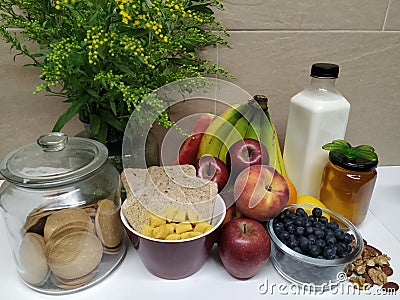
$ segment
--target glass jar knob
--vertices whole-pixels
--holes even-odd
[[[45,134],[41,136],[37,139],[37,144],[40,145],[45,152],[52,152],[59,151],[63,150],[68,140],[68,136],[64,133],[60,132],[50,132],[52,133]]]

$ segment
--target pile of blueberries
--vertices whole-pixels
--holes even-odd
[[[294,211],[287,209],[281,212],[273,221],[273,229],[278,238],[286,245],[293,250],[297,252],[314,258],[323,259],[334,259],[346,257],[352,250],[351,243],[353,239],[351,235],[339,228],[338,222],[333,221],[329,222],[327,218],[322,215],[322,210],[318,207],[314,207],[310,216],[303,208],[298,208]]]

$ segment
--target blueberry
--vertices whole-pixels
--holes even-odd
[[[290,235],[287,231],[282,231],[278,234],[278,238],[283,242],[287,241],[289,239]]]
[[[321,229],[325,228],[324,224],[323,224],[318,221],[316,221],[313,226],[315,228],[317,228]]]
[[[288,247],[292,249],[298,246],[299,245],[299,241],[295,235],[290,235],[289,240],[287,242]]]
[[[305,228],[305,234],[308,235],[313,235],[314,233],[314,228],[310,226],[306,227]]]
[[[304,228],[305,227],[296,227],[295,230],[295,235],[299,236],[303,236],[305,231]]]
[[[322,239],[317,239],[315,243],[317,245],[322,249],[324,249],[326,246],[326,242]]]
[[[343,241],[344,239],[344,232],[342,230],[338,229],[334,231],[334,234],[337,241]]]
[[[311,224],[314,224],[317,220],[315,216],[310,215],[307,219]]]
[[[326,243],[332,245],[336,244],[337,242],[335,236],[332,234],[328,235],[325,238]]]
[[[310,256],[315,258],[316,257],[321,253],[321,249],[318,245],[314,244],[313,244],[309,246],[309,248],[308,252]]]
[[[292,249],[297,252],[302,254],[303,252],[301,248],[297,246]]]
[[[346,251],[345,249],[346,254],[350,253],[352,251],[352,247],[348,244],[346,246]]]
[[[316,244],[315,243],[317,239],[315,236],[316,235],[309,235],[308,238],[310,245],[312,244]]]
[[[275,217],[274,220],[274,221],[278,221],[281,222],[285,220],[285,216],[284,212],[282,212],[278,214],[279,215]]]
[[[287,231],[291,234],[293,234],[295,232],[295,228],[296,228],[294,224],[290,224],[287,226],[285,226],[286,231]]]
[[[303,226],[303,225],[305,222],[305,218],[300,216],[297,216],[294,220],[294,225],[300,227],[298,226]]]
[[[344,233],[344,241],[346,244],[350,244],[351,243],[353,239],[351,235],[348,233]]]
[[[283,223],[285,227],[285,228],[289,225],[293,224],[293,219],[285,219],[283,222]]]
[[[335,231],[335,230],[339,229],[339,226],[336,222],[332,221],[327,224],[327,228],[331,229]]]
[[[345,243],[341,242],[340,241],[337,245],[337,248],[336,253],[339,257],[343,257],[346,256],[347,252],[346,253],[347,249],[347,245]]]
[[[334,235],[334,231],[330,229],[326,228],[324,228],[325,236]]]
[[[303,227],[311,227],[312,225],[312,223],[308,220],[305,218],[305,223],[304,221]]]
[[[284,212],[285,219],[292,219],[296,216],[295,213],[288,209],[287,208]]]
[[[281,222],[277,222],[273,224],[273,228],[276,234],[284,230],[284,224]]]
[[[318,218],[318,221],[325,225],[328,224],[329,221],[328,220],[325,216],[322,216]]]
[[[315,207],[314,209],[313,207],[312,214],[312,215],[316,217],[317,218],[321,217],[322,216],[322,212],[321,208],[317,207]]]
[[[330,246],[329,246],[325,248],[323,252],[323,256],[327,259],[334,259],[335,255],[336,255],[336,251],[334,247]]]
[[[304,217],[307,217],[308,216],[306,212],[303,208],[297,208],[296,211],[296,215]]]
[[[309,247],[310,243],[309,244],[309,239],[303,236],[299,240],[299,246],[303,251],[307,251]]]
[[[315,228],[314,230],[314,234],[318,240],[319,239],[320,239],[324,237],[325,235],[324,231],[320,228]]]
[[[320,259],[324,259],[326,258],[322,255],[319,255],[315,258]]]

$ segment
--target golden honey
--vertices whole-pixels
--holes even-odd
[[[330,159],[324,168],[321,181],[320,200],[326,207],[342,215],[350,221],[356,226],[362,223],[367,213],[375,184],[377,176],[376,168],[377,162],[363,161],[355,161],[349,162],[342,159],[338,159],[338,156],[334,156],[331,151],[329,158]]]

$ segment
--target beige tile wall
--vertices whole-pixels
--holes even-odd
[[[312,63],[322,61],[332,62],[340,65],[341,71],[337,86],[352,104],[347,134],[347,139],[354,144],[368,143],[374,145],[380,157],[380,165],[400,165],[400,0],[298,0],[225,0],[225,10],[216,14],[229,30],[232,49],[215,48],[204,51],[204,55],[213,59],[218,58],[219,64],[233,73],[236,77],[231,81],[253,94],[264,93],[270,98],[270,110],[282,143],[283,141],[290,97],[309,83],[309,70]],[[20,57],[14,62],[8,46],[0,40],[0,158],[16,147],[35,141],[36,137],[45,132],[50,131],[57,118],[67,106],[58,98],[48,97],[43,94],[33,96],[32,93],[39,81],[37,70],[22,66],[26,62]],[[76,134],[83,129],[76,119],[65,127],[65,133],[72,135]]]
[[[217,51],[220,66],[227,68],[236,76],[233,82],[253,94],[261,93],[269,96],[272,119],[276,124],[281,143],[283,144],[290,98],[308,84],[310,67],[315,62],[332,62],[340,65],[340,77],[337,83],[337,87],[352,105],[346,138],[355,145],[366,143],[374,145],[380,158],[380,165],[400,165],[400,0],[302,0],[298,1],[262,0],[225,0],[225,10],[217,14],[229,30],[232,49],[215,49],[206,53],[212,58]]]

